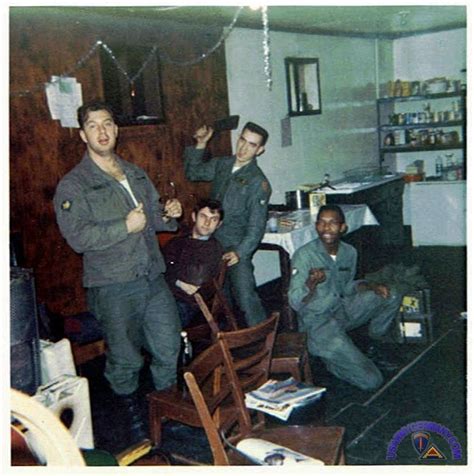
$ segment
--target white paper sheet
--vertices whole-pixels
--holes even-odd
[[[62,127],[68,127],[79,128],[79,124],[77,120],[77,110],[82,104],[82,91],[81,84],[76,81],[76,78],[66,77],[52,76],[51,81],[45,85],[48,106],[51,114],[52,119],[60,121]]]

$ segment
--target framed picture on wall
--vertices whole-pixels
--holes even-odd
[[[158,53],[149,47],[121,44],[110,44],[110,48],[113,53],[114,58],[106,51],[101,49],[100,57],[104,98],[106,102],[110,104],[114,111],[117,124],[121,126],[156,124],[163,122],[165,118],[163,106],[163,101],[159,57]],[[141,70],[139,75],[132,84],[120,68],[127,72],[129,77],[133,77]]]
[[[321,103],[319,64],[319,58],[285,58],[285,63],[286,73],[289,116],[295,116],[321,114],[322,110]]]

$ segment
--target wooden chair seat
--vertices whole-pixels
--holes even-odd
[[[174,385],[167,389],[152,392],[147,395],[147,399],[149,403],[149,416],[150,438],[155,447],[161,446],[162,430],[163,419],[167,419],[195,427],[202,427],[202,423],[197,412],[193,401],[190,396],[183,397],[183,392]],[[220,416],[224,421],[235,418],[236,409],[231,405],[222,408]]]

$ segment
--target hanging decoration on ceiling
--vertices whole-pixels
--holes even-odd
[[[197,58],[185,61],[179,61],[171,59],[167,53],[161,52],[160,56],[164,61],[170,64],[181,66],[190,66],[196,64],[201,61],[205,59],[217,50],[221,45],[228,37],[234,28],[236,22],[241,12],[244,7],[239,7],[234,16],[232,21],[229,26],[223,29],[223,32],[220,37],[216,44],[207,51],[208,52],[203,53]]]
[[[264,71],[266,77],[267,87],[271,92],[272,86],[272,72],[270,60],[270,50],[269,27],[267,6],[261,7],[262,11],[263,38]]]
[[[10,92],[10,96],[26,96],[36,92],[43,91],[46,85],[54,84],[62,78],[71,76],[88,62],[98,48],[104,49],[110,56],[118,70],[123,74],[131,86],[132,94],[134,89],[134,83],[140,76],[148,65],[153,56],[158,52],[160,59],[167,63],[180,66],[190,66],[198,63],[204,60],[217,50],[228,37],[234,28],[238,18],[244,7],[240,6],[237,10],[230,25],[224,29],[216,44],[196,58],[188,60],[182,61],[171,59],[167,53],[159,52],[157,44],[153,45],[148,56],[138,70],[133,76],[129,74],[117,59],[111,48],[107,44],[101,40],[97,40],[91,48],[68,70],[59,75],[52,76],[54,79],[48,83],[41,83],[29,89]],[[268,89],[271,90],[272,84],[272,74],[270,62],[269,30],[268,21],[267,7],[261,7],[262,11],[264,70]]]

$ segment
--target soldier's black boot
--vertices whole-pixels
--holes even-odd
[[[150,438],[147,431],[145,416],[141,406],[140,401],[136,392],[126,395],[116,395],[118,405],[118,409],[125,421],[127,436],[128,447],[134,444]]]

